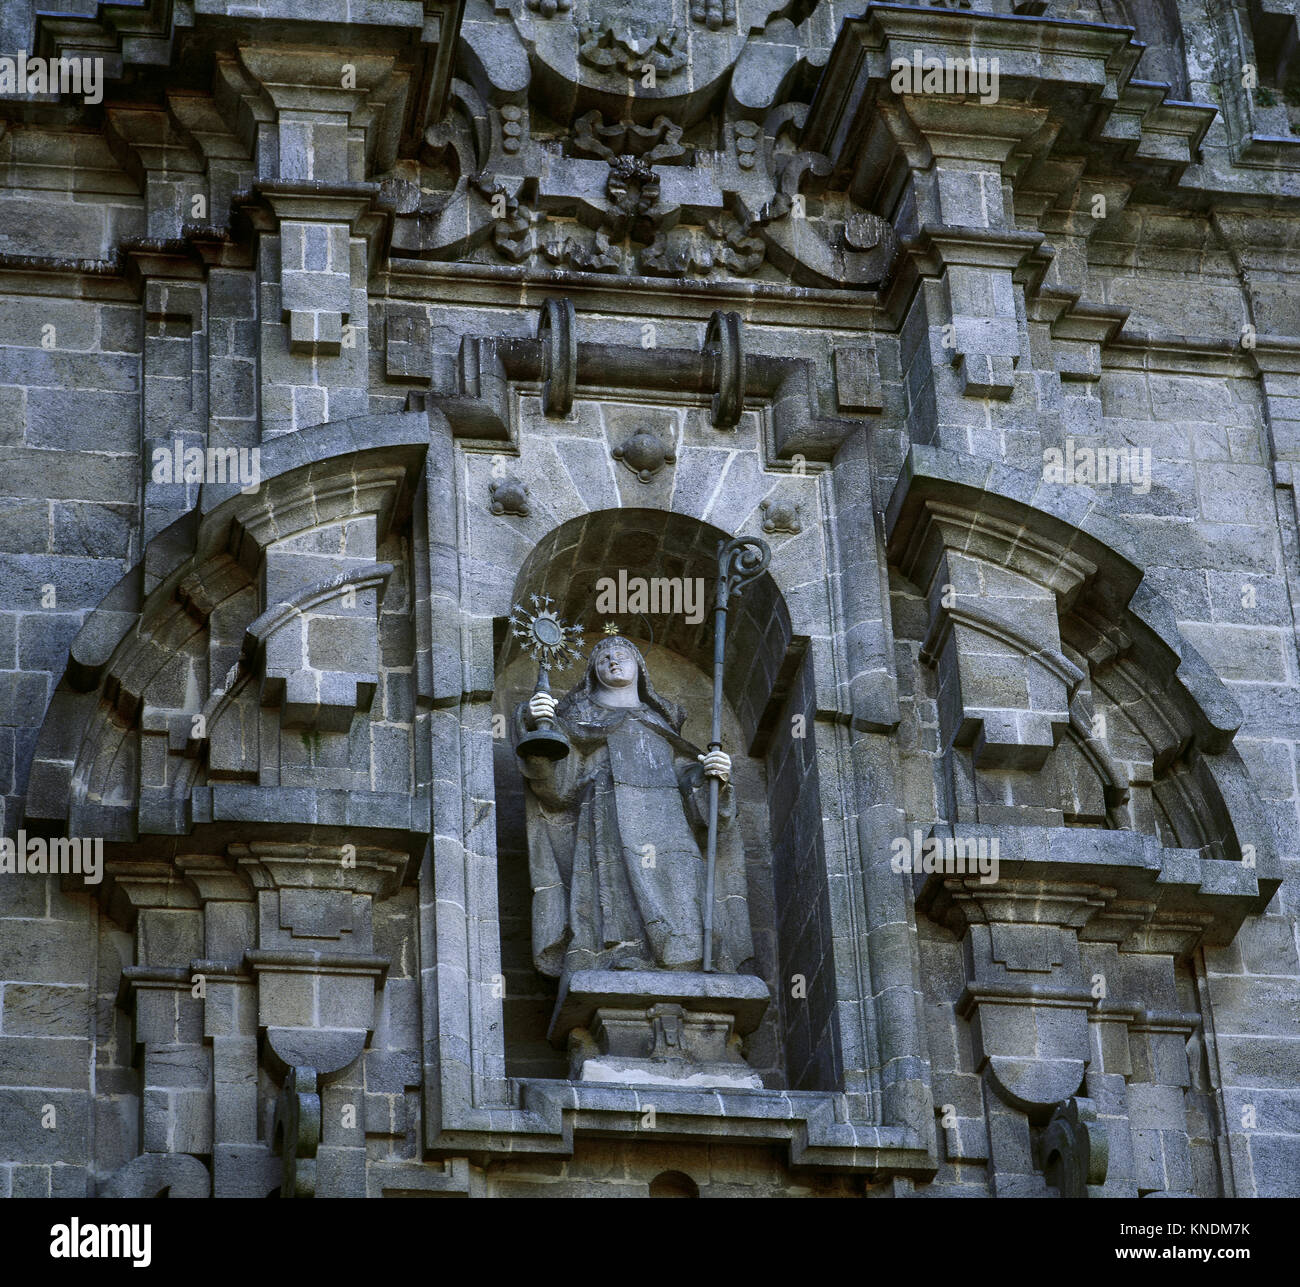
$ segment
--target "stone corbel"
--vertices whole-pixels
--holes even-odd
[[[1027,275],[1040,275],[1044,266],[1037,254],[1044,236],[1040,233],[1000,228],[955,228],[927,225],[904,243],[920,276],[940,276],[949,318],[942,342],[962,378],[965,396],[1006,399],[1013,393],[1015,370],[1022,354],[1015,295],[1017,282]]]
[[[351,321],[353,287],[362,288],[373,266],[382,262],[391,233],[392,211],[378,205],[379,184],[366,182],[367,164],[388,169],[395,154],[409,77],[391,54],[363,51],[352,52],[353,84],[344,86],[334,68],[323,68],[318,57],[306,51],[251,45],[239,48],[239,67],[230,69],[246,102],[255,101],[258,115],[255,195],[263,210],[247,211],[259,233],[278,234],[280,303],[291,352],[309,356],[340,354],[344,344],[343,328]]]
[[[230,855],[256,888],[256,947],[244,952],[244,964],[256,980],[256,1030],[262,1038],[262,1060],[269,1074],[282,1080],[275,1129],[282,1161],[281,1196],[314,1196],[319,1164],[324,1191],[342,1195],[365,1190],[357,1169],[365,1148],[352,1127],[321,1115],[322,1097],[355,1082],[354,1067],[373,1035],[378,998],[391,962],[373,949],[373,902],[390,896],[399,888],[409,861],[407,854],[378,847],[254,841],[230,846]]]
[[[970,1019],[977,1061],[1006,1105],[1041,1119],[1056,1104],[1076,1094],[1089,1061],[1088,1014],[1093,1001],[1080,968],[1078,932],[1116,893],[1096,884],[1000,879],[987,885],[972,877],[953,876],[943,880],[943,895],[929,906],[962,936],[969,981],[959,1002],[959,1013]]]
[[[969,1020],[976,1066],[984,1078],[986,1111],[1002,1193],[1032,1193],[1042,1179],[1075,1196],[1125,1196],[1147,1191],[1188,1192],[1193,1186],[1184,1095],[1190,1082],[1186,1048],[1200,1018],[1178,1010],[1173,961],[1192,952],[1203,937],[1231,937],[1206,914],[1187,908],[1187,890],[1160,873],[1160,847],[1153,837],[1076,828],[1005,827],[964,834],[1001,864],[984,878],[934,872],[916,879],[917,909],[960,937],[967,978],[957,1011]],[[1019,1141],[1029,1140],[1029,1126],[1047,1127],[1031,1175],[1021,1164]],[[1102,1131],[1111,1143],[1109,1170],[1089,1170],[1087,1148],[1095,1164]],[[1145,1002],[1136,1004],[1129,962],[1136,962]],[[1097,1112],[1091,1119],[1082,1098],[1074,1116],[1068,1103],[1085,1094]],[[1229,865],[1210,860],[1206,880],[1211,881]],[[1174,904],[1166,910],[1156,906],[1157,889]],[[1184,851],[1175,863],[1199,862]]]
[[[389,960],[373,951],[372,906],[375,900],[389,897],[400,885],[409,861],[407,854],[373,847],[265,842],[231,845],[230,852],[257,890],[257,947],[246,952],[244,960],[257,980],[258,1028],[266,1037],[266,1056],[275,1070],[307,1066],[326,1079],[345,1070],[361,1053],[373,1031],[376,996],[387,975]]]
[[[256,184],[253,191],[271,217],[245,205],[243,214],[261,234],[279,232],[281,319],[287,326],[290,352],[306,355],[337,355],[343,350],[343,328],[352,322],[352,289],[363,287],[370,268],[354,275],[353,242],[357,241],[366,266],[382,262],[391,235],[392,213],[379,205],[379,184],[362,182],[327,185],[266,181]]]

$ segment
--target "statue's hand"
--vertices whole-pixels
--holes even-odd
[[[722,784],[728,783],[730,778],[732,763],[730,756],[720,750],[706,752],[697,757],[703,768],[705,775],[719,779]]]
[[[543,691],[534,693],[530,699],[528,709],[529,716],[534,724],[543,719],[553,719],[557,706],[557,701],[551,693]]]

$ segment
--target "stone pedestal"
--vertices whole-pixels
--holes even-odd
[[[694,1088],[762,1089],[761,1078],[747,1066],[741,1050],[742,1038],[756,1029],[771,998],[766,984],[756,976],[674,972],[626,971],[577,971],[562,982],[548,1036],[556,1047],[567,1046],[570,1056],[570,1078],[581,1081]]]

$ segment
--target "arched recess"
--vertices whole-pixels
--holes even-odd
[[[541,546],[561,559],[585,528],[625,509],[630,530],[642,533],[626,564],[654,567],[654,544],[682,521],[705,525],[697,559],[711,563],[718,538],[767,530],[773,553],[770,575],[788,611],[791,634],[809,642],[786,711],[809,711],[816,738],[804,738],[790,753],[801,773],[815,768],[815,789],[797,793],[814,824],[795,823],[804,839],[818,829],[825,862],[797,876],[827,883],[829,918],[808,923],[807,946],[830,939],[833,951],[800,983],[835,1006],[835,1028],[805,1035],[809,1056],[801,1070],[793,1035],[785,1057],[791,1081],[824,1086],[843,1070],[835,1090],[754,1090],[741,1099],[682,1095],[671,1128],[685,1138],[716,1138],[721,1116],[732,1138],[782,1140],[796,1161],[877,1170],[886,1165],[933,1173],[933,1133],[916,1010],[914,971],[899,881],[865,869],[865,839],[887,823],[864,802],[877,767],[852,732],[888,705],[877,690],[880,610],[842,587],[842,569],[859,563],[878,571],[874,543],[828,518],[836,501],[826,474],[797,478],[769,467],[762,435],[718,434],[705,412],[638,396],[633,405],[574,407],[576,436],[524,400],[517,457],[508,457],[511,476],[528,488],[528,512],[496,515],[488,502],[501,471],[496,449],[433,435],[431,473],[448,482],[430,490],[435,835],[421,925],[426,971],[425,1145],[433,1156],[517,1155],[522,1148],[565,1156],[577,1132],[635,1136],[643,1129],[633,1100],[601,1086],[506,1073],[495,760],[505,697],[496,691],[506,657],[500,647],[522,568]],[[612,452],[647,418],[657,429],[673,424],[679,462],[646,484],[619,464]],[[759,754],[764,708],[731,689],[741,747]],[[762,501],[798,501],[804,519],[798,533],[765,529]],[[820,901],[794,893],[791,911],[821,917]],[[865,464],[852,477],[854,498],[871,493]],[[796,796],[793,785],[775,809],[784,821]],[[507,759],[501,780],[517,781],[515,766]],[[794,983],[783,979],[785,1007]],[[523,909],[504,908],[518,923]]]
[[[264,443],[259,486],[246,495],[235,485],[202,488],[199,505],[149,543],[143,559],[84,622],[40,733],[24,824],[29,833],[46,832],[103,844],[103,882],[86,887],[130,937],[115,992],[131,1019],[132,1041],[117,1043],[110,1014],[97,1016],[104,1057],[138,1069],[141,1161],[105,1153],[94,1160],[103,1173],[155,1175],[154,1155],[182,1158],[166,1175],[210,1168],[213,1195],[265,1194],[284,1165],[308,1188],[315,1184],[314,1162],[273,1157],[268,1127],[276,1108],[297,1120],[312,1112],[305,1091],[347,1076],[372,1038],[394,958],[390,925],[417,917],[413,879],[431,830],[425,703],[429,669],[416,652],[415,618],[428,589],[416,549],[427,542],[422,514],[429,417],[404,414],[344,420]],[[355,1176],[329,1172],[326,1192],[356,1194]],[[345,1143],[328,1120],[319,1125],[322,1150]],[[391,1039],[419,1046],[416,1020]]]
[[[762,1025],[748,1041],[747,1060],[773,1088],[838,1090],[841,1080],[829,897],[817,777],[814,690],[806,638],[794,633],[788,608],[774,577],[765,572],[734,601],[729,615],[724,683],[724,747],[731,753],[746,845],[750,906],[759,968],[774,998]],[[529,605],[531,595],[547,595],[562,618],[585,626],[584,654],[610,619],[643,650],[659,691],[688,708],[683,734],[703,747],[708,741],[712,687],[713,619],[718,545],[731,535],[693,517],[649,509],[600,510],[561,523],[539,541],[517,574],[512,602]],[[555,986],[532,970],[528,942],[528,880],[520,775],[507,739],[494,740],[499,898],[502,918],[503,968],[510,983],[505,1008],[507,1070],[513,1075],[564,1077],[564,1060],[548,1058],[544,1038]],[[494,712],[505,717],[533,688],[537,673],[503,618],[498,618]],[[656,590],[658,612],[611,612],[597,607],[603,577],[635,588],[637,578]],[[809,980],[808,997],[786,1005],[780,980],[797,976]],[[577,680],[583,662],[552,676],[557,694]]]

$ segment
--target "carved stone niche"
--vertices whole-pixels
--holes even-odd
[[[529,894],[523,780],[510,745],[496,743],[497,837],[502,902],[513,909],[503,964],[508,978],[518,971],[530,981],[505,997],[506,1064],[514,1072],[590,1081],[745,1087],[785,1084],[779,1008],[766,1004],[776,985],[772,894],[773,867],[794,867],[790,828],[776,836],[762,757],[790,725],[774,718],[803,655],[802,642],[787,635],[789,618],[774,582],[765,575],[736,599],[729,624],[723,719],[725,744],[733,758],[733,787],[745,854],[755,955],[752,974],[586,969],[555,981],[536,972],[531,953],[520,946],[513,916]],[[544,538],[520,572],[512,601],[527,602],[527,594],[544,589],[561,597],[554,610],[567,621],[582,620],[595,633],[612,615],[596,611],[601,580],[622,567],[625,582],[679,586],[679,599],[632,605],[649,609],[612,614],[622,632],[642,650],[654,684],[689,712],[681,735],[702,747],[708,738],[712,633],[707,627],[720,533],[690,518],[647,509],[599,512],[562,526]],[[512,648],[513,637],[503,631],[498,640],[498,702],[505,713],[528,694],[536,679],[536,664]],[[577,680],[582,668],[572,667],[551,677],[557,695]],[[796,1057],[797,1078],[809,1057],[804,1048]],[[691,586],[691,608],[680,597],[680,587]],[[829,1021],[818,1000],[816,1023]],[[551,1055],[547,1049],[570,1052],[567,1060]]]
[[[463,809],[463,798],[494,801],[490,826],[434,839],[433,892],[441,939],[477,935],[464,972],[443,969],[431,980],[440,1039],[425,1084],[425,1146],[440,1157],[471,1147],[489,1156],[570,1156],[578,1134],[629,1137],[642,1129],[648,1086],[659,1118],[677,1138],[779,1142],[797,1165],[933,1172],[930,1106],[917,1095],[915,1117],[884,1117],[868,1092],[867,998],[837,955],[851,938],[851,909],[831,895],[833,856],[823,845],[823,821],[844,797],[838,757],[819,754],[837,698],[831,653],[816,653],[817,604],[805,597],[797,623],[783,595],[788,567],[772,568],[744,591],[729,626],[722,723],[743,827],[756,965],[742,993],[693,990],[698,976],[686,971],[651,972],[649,986],[571,977],[563,996],[534,960],[525,787],[510,739],[492,736],[495,713],[509,718],[537,681],[537,664],[518,652],[504,615],[534,592],[551,594],[557,614],[599,631],[606,614],[593,612],[599,579],[624,569],[629,577],[704,579],[704,615],[689,623],[682,612],[614,613],[621,631],[641,648],[658,691],[691,711],[683,735],[707,738],[712,644],[707,601],[723,531],[691,515],[629,507],[577,513],[544,534],[506,587],[486,582],[473,609],[500,618],[484,672],[495,682],[492,704],[448,716],[444,752],[465,776],[448,788],[448,817]],[[809,982],[808,996],[792,1007],[760,1003],[795,974]],[[572,667],[550,677],[557,694],[578,678]],[[481,927],[500,925],[495,944]]]

